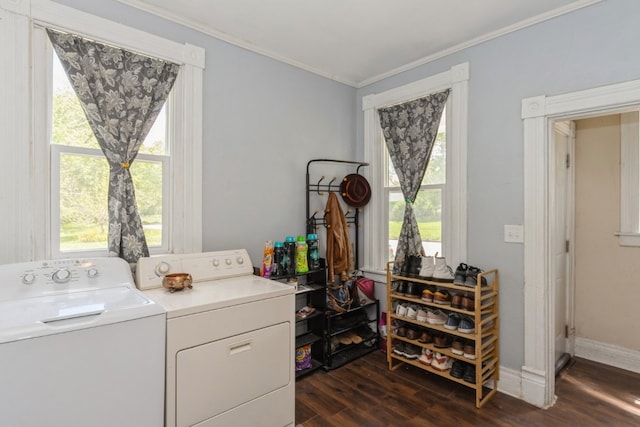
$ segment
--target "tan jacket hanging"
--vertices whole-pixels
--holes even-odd
[[[325,220],[327,228],[327,246],[326,255],[329,272],[329,281],[333,283],[335,275],[340,275],[340,281],[346,281],[352,268],[350,264],[352,259],[351,252],[351,246],[346,219],[335,192],[330,192],[328,198],[325,210]]]

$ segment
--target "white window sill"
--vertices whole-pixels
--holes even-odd
[[[640,233],[626,232],[618,232],[614,234],[619,237],[619,245],[622,246],[636,247],[640,247]]]

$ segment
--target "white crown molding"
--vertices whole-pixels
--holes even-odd
[[[603,0],[580,0],[542,14],[530,18],[459,44],[452,47],[367,79],[357,82],[352,81],[280,55],[224,33],[184,18],[174,16],[162,9],[139,0],[116,0],[121,3],[133,7],[196,30],[229,43],[282,62],[341,83],[357,88],[361,88],[376,82],[439,59],[465,49],[539,23],[574,11],[602,1]]]

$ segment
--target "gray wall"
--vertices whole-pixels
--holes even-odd
[[[521,117],[521,102],[523,98],[541,95],[555,95],[640,78],[640,56],[637,43],[640,38],[640,26],[636,23],[640,13],[640,2],[633,0],[608,0],[473,47],[358,90],[357,155],[362,155],[363,130],[362,97],[374,93],[378,93],[446,70],[454,65],[468,61],[470,66],[468,144],[468,260],[448,260],[451,265],[464,261],[486,268],[500,268],[501,365],[518,370],[524,361],[523,324],[523,245],[503,242],[503,225],[523,223],[523,129]]]
[[[248,250],[255,266],[260,263],[264,240],[281,240],[287,235],[303,234],[305,230],[305,173],[308,160],[318,158],[353,159],[355,150],[355,89],[246,50],[111,0],[88,2],[84,0],[58,0],[63,4],[173,40],[198,45],[206,50],[206,67],[204,72],[203,215],[203,247],[204,251],[244,248]]]

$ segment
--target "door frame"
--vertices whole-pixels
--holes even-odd
[[[555,229],[549,203],[549,190],[555,183],[549,167],[552,155],[553,123],[558,120],[569,120],[637,109],[640,105],[640,80],[625,82],[553,96],[542,95],[522,100],[522,115],[524,130],[524,329],[524,361],[521,371],[522,399],[541,408],[552,406],[555,401],[554,319],[555,299],[551,286],[554,263],[551,256],[551,230]]]
[[[565,300],[565,304],[562,308],[563,319],[554,319],[555,326],[561,321],[565,325],[564,351],[573,357],[575,353],[575,285],[574,275],[575,259],[575,160],[575,122],[571,120],[553,120],[550,125],[554,131],[552,135],[559,133],[568,140],[567,151],[568,158],[566,167],[560,171],[551,166],[549,171],[550,181],[556,185],[560,185],[560,179],[565,180],[565,199],[561,201],[554,199],[555,191],[550,191],[550,213],[560,210],[565,219],[564,229],[556,228],[550,228],[551,239],[560,239],[568,241],[564,276]],[[551,265],[550,272],[556,271],[556,265]],[[550,144],[558,144],[554,136]],[[554,313],[558,313],[558,307],[554,305]],[[555,152],[553,145],[551,153]],[[555,355],[557,349],[553,348]],[[552,190],[557,187],[549,187]],[[552,227],[556,224],[550,223]],[[552,241],[552,247],[555,246]],[[555,280],[550,283],[555,283]]]

